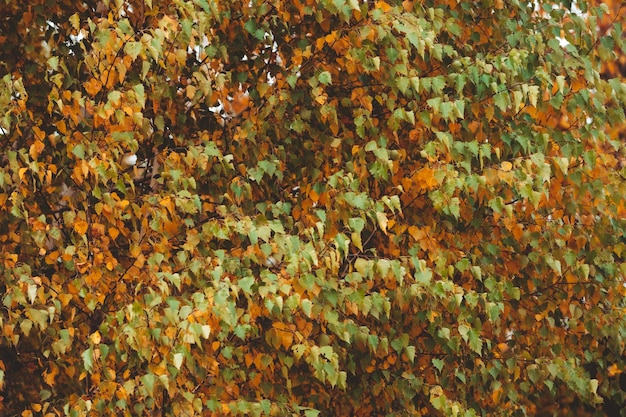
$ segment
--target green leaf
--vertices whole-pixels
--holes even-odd
[[[501,92],[496,94],[495,94],[493,99],[495,104],[502,112],[506,112],[507,108],[509,104],[509,98],[508,94]]]
[[[151,373],[147,373],[141,377],[141,381],[143,385],[146,390],[149,397],[154,397],[154,393],[155,383],[157,379],[155,375]]]
[[[86,371],[91,373],[93,370],[93,351],[92,347],[89,347],[89,348],[83,351],[81,355],[81,356],[83,360],[83,365]]]
[[[443,359],[433,358],[431,361],[433,365],[440,373],[443,368],[445,363]]]
[[[251,276],[247,276],[249,277],[245,277],[238,280],[237,283],[239,287],[243,292],[247,294],[252,295],[252,291],[251,288],[255,283],[255,278]]]
[[[363,210],[367,208],[368,204],[367,204],[369,199],[366,193],[358,193],[349,192],[344,195],[344,200],[354,207]]]
[[[332,77],[329,71],[323,71],[317,77],[319,82],[323,84],[328,85],[332,84]]]
[[[405,349],[405,351],[409,360],[414,363],[416,351],[416,347],[414,346],[407,346]]]
[[[469,346],[471,350],[480,355],[482,355],[482,350],[483,342],[480,337],[480,335],[475,329],[471,329],[469,333]]]
[[[141,52],[143,48],[141,42],[130,41],[125,44],[124,48],[124,52],[133,59],[133,60],[137,58]]]
[[[27,338],[30,334],[31,330],[33,326],[33,322],[32,321],[28,319],[25,319],[20,322],[20,329]]]
[[[303,299],[301,302],[301,306],[303,311],[307,317],[311,317],[312,311],[312,303],[311,301],[307,299]]]
[[[83,144],[81,143],[79,143],[72,148],[72,154],[73,154],[80,159],[84,159],[85,157],[85,148]]]

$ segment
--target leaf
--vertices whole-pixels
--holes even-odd
[[[318,76],[318,79],[320,83],[327,85],[333,84],[332,83],[332,78],[330,72],[326,71],[322,71]]]
[[[93,370],[93,351],[91,347],[82,352],[81,356],[83,360],[83,365],[86,371],[91,373]]]
[[[511,162],[509,161],[503,161],[501,164],[501,170],[505,172],[511,171],[511,170],[513,166]]]
[[[530,103],[533,107],[537,107],[538,98],[539,94],[539,87],[537,86],[529,86],[528,89],[528,96]]]
[[[387,234],[387,230],[388,220],[384,212],[376,212],[376,216],[378,224],[383,233]]]
[[[91,342],[95,345],[99,345],[101,341],[101,334],[97,331],[93,333],[92,333],[89,338]]]
[[[508,94],[500,92],[494,95],[494,103],[502,112],[506,112],[507,108],[509,104],[509,99]]]
[[[405,351],[410,362],[414,362],[415,360],[416,351],[416,347],[414,346],[407,346],[405,349]]]
[[[183,362],[184,357],[182,353],[175,353],[173,356],[173,363],[176,368],[176,369],[180,370],[181,367]]]
[[[480,337],[478,332],[476,331],[477,330],[471,329],[469,333],[469,345],[471,349],[471,350],[480,355],[482,355],[482,352],[483,342]]]
[[[244,293],[251,295],[252,294],[251,287],[255,284],[255,280],[254,277],[248,276],[249,277],[245,277],[238,280],[238,285]]]
[[[89,227],[88,223],[86,221],[78,219],[74,224],[74,229],[77,233],[81,235],[85,235]]]
[[[31,330],[33,326],[33,322],[32,321],[28,319],[25,319],[20,322],[20,329],[27,338],[30,334]]]
[[[149,397],[154,397],[154,392],[155,384],[157,379],[155,375],[151,373],[147,373],[141,377],[141,381]]]
[[[35,301],[37,294],[38,286],[34,284],[30,284],[28,285],[28,289],[27,291],[30,304],[33,304]]]
[[[139,42],[130,41],[125,44],[124,49],[124,53],[125,53],[130,56],[133,60],[137,58],[140,54],[141,53],[143,48],[141,43]]]
[[[80,28],[80,17],[78,13],[74,13],[71,17],[70,15],[69,21],[74,29],[77,30],[81,29]]]
[[[360,5],[358,1],[359,0],[348,0],[348,3],[352,10],[360,11]],[[305,417],[315,417],[313,416],[308,416],[308,415]]]
[[[301,303],[302,309],[305,314],[307,317],[311,317],[312,311],[312,303],[310,300],[306,299],[305,299],[301,301]]]
[[[72,153],[77,157],[80,159],[84,159],[85,157],[85,149],[83,144],[78,144],[72,148]]]

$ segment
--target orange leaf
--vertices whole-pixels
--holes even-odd
[[[425,167],[416,172],[413,182],[416,183],[421,190],[430,190],[438,186],[438,182],[434,176],[435,172],[431,167]]]
[[[77,233],[81,235],[85,235],[87,231],[89,226],[87,222],[81,219],[78,219],[74,224],[74,229]]]
[[[390,12],[389,11],[391,8],[391,6],[387,3],[384,1],[377,1],[375,4],[375,8],[377,9],[381,9],[384,13]]]
[[[34,159],[37,159],[40,153],[44,150],[45,146],[42,141],[41,141],[37,139],[30,147],[29,152],[30,156]]]
[[[91,78],[91,79],[84,83],[83,85],[85,89],[85,90],[89,95],[93,97],[94,96],[101,90],[102,86],[102,85],[99,81],[94,78]]]
[[[118,229],[113,227],[110,227],[108,230],[109,235],[111,238],[111,239],[115,240],[119,234],[120,233]]]
[[[500,401],[502,393],[502,388],[499,388],[493,391],[491,397],[492,397],[492,401],[496,404],[500,403]]]
[[[23,167],[25,168],[20,168],[18,172],[19,178],[22,182],[24,179],[24,177],[26,173],[28,170],[28,168]]]
[[[59,294],[58,298],[60,299],[62,307],[63,307],[67,306],[73,297],[73,295],[71,294]]]
[[[611,378],[612,377],[623,372],[618,366],[617,364],[614,364],[608,367],[608,374]]]
[[[65,135],[67,132],[67,128],[66,124],[64,120],[60,120],[62,121],[58,121],[55,125],[57,129],[61,134]]]

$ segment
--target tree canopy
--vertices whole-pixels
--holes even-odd
[[[0,415],[302,415],[308,417],[338,415],[538,415],[547,407],[626,415],[625,369],[626,311],[626,161],[624,111],[626,104],[624,14],[622,2],[542,1],[178,0],[0,1],[0,327]]]

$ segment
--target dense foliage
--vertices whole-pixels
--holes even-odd
[[[626,83],[618,77],[624,63],[623,9],[618,0],[595,6],[573,1],[527,1],[189,0],[0,1],[0,328],[0,414],[7,415],[410,415],[536,415],[546,408],[617,414],[626,408],[624,385],[626,318],[626,153],[620,133],[626,102]]]

